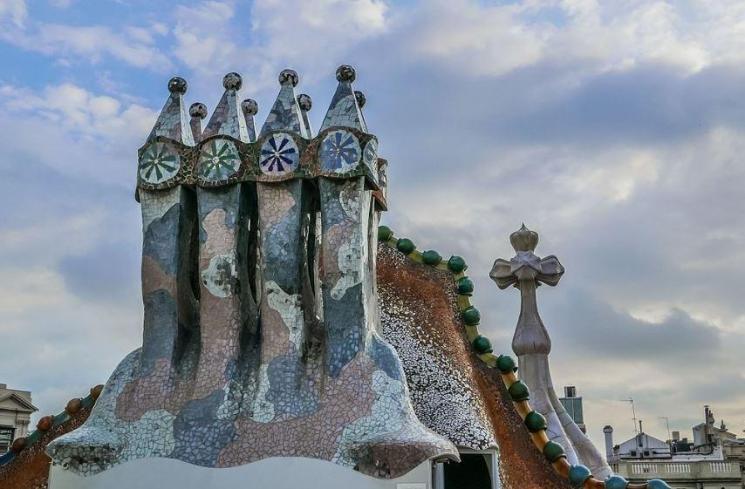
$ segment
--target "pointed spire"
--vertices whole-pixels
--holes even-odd
[[[241,107],[244,117],[248,133],[249,141],[254,143],[256,140],[256,133],[254,117],[258,112],[258,103],[253,99],[248,98],[241,103]]]
[[[233,137],[242,141],[249,142],[248,133],[244,118],[241,112],[237,91],[241,88],[242,82],[241,76],[238,73],[232,72],[225,75],[223,79],[223,84],[225,91],[222,97],[218,103],[202,135],[202,139],[219,134]]]
[[[198,143],[201,139],[202,130],[201,127],[201,122],[208,114],[207,108],[205,104],[197,102],[190,106],[189,110],[190,120],[190,126],[194,141]]]
[[[312,109],[312,100],[310,96],[306,94],[300,94],[297,98],[298,102],[301,112],[303,121],[310,138],[312,135],[312,130],[308,116],[308,112]]]
[[[352,87],[352,83],[356,77],[355,69],[348,65],[342,65],[337,69],[336,76],[339,84],[332,100],[321,127],[321,131],[334,126],[339,126],[355,128],[367,132],[367,128],[359,107],[358,102]]]
[[[184,105],[183,96],[186,92],[188,86],[186,81],[180,77],[174,77],[169,80],[168,88],[170,95],[159,115],[153,128],[147,140],[150,140],[158,136],[167,137],[190,146],[194,144],[192,133],[190,128],[188,116]]]
[[[303,137],[310,138],[310,134],[307,132],[295,94],[294,88],[298,82],[298,75],[294,70],[286,69],[279,74],[280,91],[274,104],[261,130],[261,135],[277,130],[286,130],[299,133]]]

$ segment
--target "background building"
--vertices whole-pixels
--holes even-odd
[[[27,435],[31,414],[38,410],[32,403],[31,392],[18,390],[8,389],[6,384],[0,384],[0,454],[6,453],[11,445],[13,440]]]
[[[709,406],[705,406],[705,422],[693,427],[693,442],[681,437],[678,431],[672,432],[672,440],[664,441],[645,433],[640,421],[639,431],[634,437],[617,445],[613,441],[613,429],[610,425],[604,428],[607,460],[615,472],[625,477],[632,482],[642,482],[651,478],[662,478],[675,489],[745,489],[745,440],[728,431],[723,421],[718,428]]]
[[[583,404],[582,397],[577,395],[577,391],[575,386],[564,386],[564,397],[560,397],[560,401],[572,419],[582,432],[586,434],[586,428],[583,417]]]

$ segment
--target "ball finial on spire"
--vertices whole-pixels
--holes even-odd
[[[310,111],[312,107],[312,100],[310,96],[306,94],[300,94],[297,99],[300,109],[306,112]]]
[[[366,97],[363,92],[359,91],[354,91],[354,94],[358,105],[361,110],[365,105],[366,103]]]
[[[280,72],[278,79],[281,86],[287,83],[291,83],[293,87],[297,86],[299,79],[298,75],[296,71],[291,69],[285,69]]]
[[[190,106],[189,111],[189,115],[194,118],[203,119],[208,115],[207,107],[204,103],[196,102]]]
[[[356,78],[356,73],[353,67],[349,65],[342,65],[337,68],[336,73],[336,77],[339,82],[353,82]]]
[[[251,116],[257,115],[258,111],[258,103],[253,99],[249,98],[244,100],[241,104],[241,108],[244,114]]]
[[[242,80],[241,75],[235,72],[230,72],[224,76],[223,81],[223,85],[226,90],[239,90],[242,85]]]
[[[179,94],[185,94],[187,90],[187,84],[186,80],[177,76],[170,79],[168,83],[168,89],[170,93]]]

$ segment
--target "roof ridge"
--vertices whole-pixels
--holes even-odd
[[[50,415],[42,417],[37,423],[37,429],[32,432],[25,437],[20,437],[13,441],[10,451],[4,454],[0,455],[0,468],[6,465],[16,458],[22,451],[32,446],[40,440],[45,433],[71,420],[73,416],[83,409],[89,409],[94,406],[103,389],[104,385],[100,384],[90,389],[89,394],[83,398],[74,398],[69,401],[62,412],[56,415]]]
[[[22,404],[26,407],[35,411],[39,410],[28,399],[21,395],[16,392],[10,392],[0,398],[0,402],[8,399],[13,398],[17,399]]]
[[[547,423],[543,415],[532,409],[528,401],[530,396],[529,389],[518,377],[516,363],[509,355],[493,355],[490,340],[479,333],[480,313],[471,303],[471,296],[474,288],[473,283],[464,273],[468,266],[462,257],[453,254],[445,263],[440,254],[434,250],[418,251],[413,241],[407,238],[396,238],[392,230],[386,226],[378,226],[378,241],[396,249],[415,262],[431,266],[437,269],[450,272],[457,285],[457,304],[468,339],[480,360],[487,366],[498,370],[512,400],[514,408],[523,420],[537,449],[542,452],[558,474],[569,482],[574,489],[671,489],[667,483],[659,479],[653,479],[641,484],[631,484],[619,475],[613,475],[604,482],[593,477],[589,469],[583,465],[571,465],[567,460],[563,447],[558,443],[550,441],[546,433]]]

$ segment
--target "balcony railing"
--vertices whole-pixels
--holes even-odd
[[[644,462],[620,461],[613,466],[619,474],[633,480],[645,480],[651,478],[695,480],[700,479],[731,479],[736,480],[742,477],[739,463],[720,461],[672,462]]]

